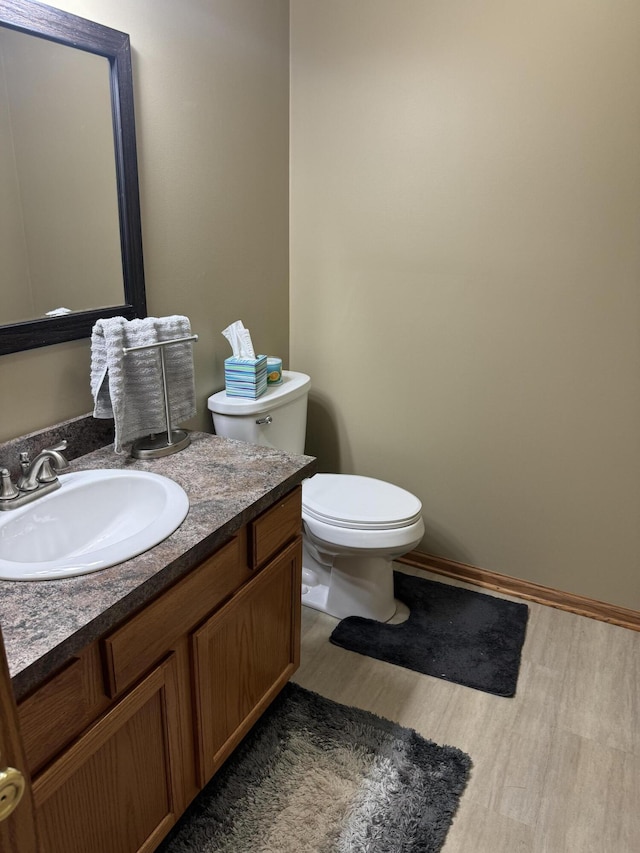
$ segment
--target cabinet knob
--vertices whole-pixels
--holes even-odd
[[[9,817],[19,803],[25,790],[25,780],[23,775],[19,770],[9,767],[0,770],[0,822]]]

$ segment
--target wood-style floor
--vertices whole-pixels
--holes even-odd
[[[640,849],[640,633],[529,602],[530,613],[516,697],[497,697],[355,654],[330,644],[328,638],[338,620],[303,606],[302,661],[294,681],[338,702],[363,708],[412,728],[437,743],[455,745],[471,755],[474,768],[442,853],[638,853]],[[454,581],[402,566],[401,570],[449,584]]]

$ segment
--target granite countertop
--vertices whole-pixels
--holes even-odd
[[[164,474],[179,483],[186,490],[190,503],[189,513],[182,524],[172,535],[150,550],[119,565],[91,574],[54,581],[0,582],[0,617],[14,691],[18,700],[67,662],[85,646],[110,630],[209,556],[235,532],[305,479],[315,473],[315,459],[194,431],[191,435],[191,445],[179,453],[157,460],[138,460],[115,454],[111,444],[72,461],[71,470],[98,468],[135,469]]]

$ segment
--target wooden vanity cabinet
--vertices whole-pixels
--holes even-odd
[[[228,543],[126,622],[79,654],[77,658],[18,705],[19,717],[33,779],[33,791],[40,834],[46,853],[146,853],[154,848],[279,692],[300,663],[301,491],[300,486],[238,532]]]

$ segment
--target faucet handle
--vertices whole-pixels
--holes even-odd
[[[13,483],[8,469],[2,468],[0,471],[0,501],[12,500],[19,495],[19,491]]]
[[[68,445],[67,439],[64,439],[56,445],[48,448],[44,448],[43,451],[56,452],[60,452],[66,449]]]
[[[19,491],[34,491],[37,487],[37,481],[30,483],[29,480],[30,458],[29,453],[25,451],[19,453],[20,466],[22,471],[20,478],[18,479],[17,486]]]

